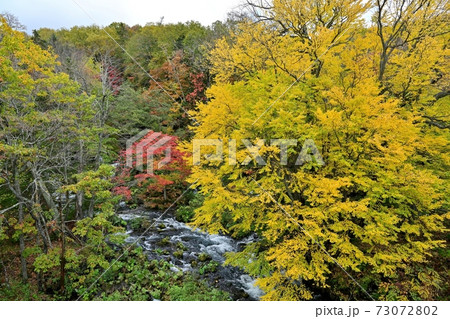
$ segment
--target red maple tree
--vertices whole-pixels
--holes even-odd
[[[177,137],[151,131],[130,147],[120,153],[118,171],[115,178],[116,186],[114,190],[115,194],[123,196],[128,201],[134,201],[138,203],[150,208],[166,208],[172,204],[181,194],[187,185],[186,179],[190,172],[185,158],[187,154],[179,150]]]

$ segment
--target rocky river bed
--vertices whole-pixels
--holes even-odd
[[[127,222],[128,232],[127,244],[136,243],[143,248],[149,259],[165,260],[172,264],[172,272],[191,272],[196,273],[214,287],[228,292],[233,300],[258,300],[263,294],[261,290],[255,286],[255,280],[241,270],[235,267],[224,265],[225,253],[239,251],[248,243],[255,240],[254,235],[242,240],[235,240],[229,237],[220,235],[212,235],[192,228],[186,224],[178,221],[169,213],[161,217],[161,213],[142,209],[122,209],[119,213],[119,217]],[[143,232],[150,227],[149,231]]]

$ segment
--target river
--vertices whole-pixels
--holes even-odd
[[[255,280],[238,268],[223,264],[225,260],[224,254],[228,252],[235,252],[241,250],[246,244],[255,240],[254,236],[239,240],[220,235],[212,235],[193,228],[184,223],[177,221],[170,213],[160,217],[162,213],[143,209],[126,209],[119,210],[119,217],[128,222],[127,243],[137,242],[143,248],[149,259],[164,259],[172,264],[172,271],[199,272],[198,260],[204,258],[210,259],[218,265],[214,271],[200,274],[210,285],[228,292],[233,300],[259,300],[263,293],[255,284]],[[152,227],[142,236],[142,232],[132,230],[129,223],[136,218],[145,218]]]

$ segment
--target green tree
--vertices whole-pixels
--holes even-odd
[[[57,218],[58,212],[53,194],[57,188],[68,180],[76,155],[84,151],[78,147],[80,141],[87,137],[82,121],[86,121],[93,115],[90,108],[90,101],[87,96],[79,93],[79,86],[63,73],[57,73],[55,69],[58,64],[55,56],[36,45],[19,32],[12,30],[3,19],[0,29],[0,175],[3,181],[1,185],[2,191],[12,194],[17,202],[10,213],[15,212],[18,225],[22,225],[28,216],[32,216],[45,250],[52,247],[51,239],[48,233],[47,222]],[[22,276],[26,279],[26,263],[23,253],[25,248],[23,232],[19,236],[22,261]]]

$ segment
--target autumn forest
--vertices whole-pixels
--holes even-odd
[[[437,301],[450,300],[449,273],[450,141],[449,2],[445,0],[245,0],[223,20],[207,26],[195,21],[180,23],[153,22],[131,26],[119,21],[106,26],[91,25],[57,29],[44,28],[28,31],[13,11],[0,14],[0,300],[97,301],[220,301],[224,300]]]

